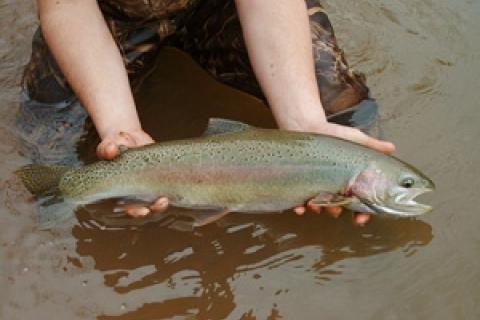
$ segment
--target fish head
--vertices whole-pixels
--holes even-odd
[[[367,168],[361,171],[352,179],[349,190],[352,195],[360,201],[363,205],[372,211],[370,212],[405,217],[421,215],[432,210],[431,206],[419,203],[414,199],[420,195],[434,190],[435,186],[432,180],[412,166],[400,160],[390,156],[388,159],[370,163]]]

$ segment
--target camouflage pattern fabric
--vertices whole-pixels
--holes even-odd
[[[172,43],[190,53],[197,62],[212,74],[215,78],[236,88],[250,93],[258,97],[263,98],[261,90],[256,80],[248,58],[247,51],[242,36],[241,28],[233,1],[212,0],[203,2],[191,15],[176,37],[172,38]],[[342,51],[338,47],[332,27],[326,13],[318,0],[307,0],[307,4],[311,30],[316,74],[323,105],[328,115],[347,109],[367,98],[369,91],[365,84],[365,80],[363,76],[354,72],[349,68]]]
[[[152,71],[156,54],[162,45],[172,45],[187,51],[205,69],[218,80],[231,86],[259,97],[264,98],[249,61],[234,3],[232,0],[98,0],[99,5],[109,28],[121,52],[133,89],[137,89],[147,74]],[[20,110],[17,123],[24,136],[28,136],[31,145],[47,136],[52,138],[54,142],[46,144],[55,148],[69,150],[66,146],[74,144],[79,129],[87,117],[85,111],[71,112],[73,108],[57,107],[69,101],[78,104],[66,80],[48,49],[39,28],[33,39],[31,61],[24,70],[23,85],[26,96]],[[323,105],[331,120],[346,124],[363,126],[375,118],[377,107],[374,101],[369,99],[369,92],[363,76],[352,71],[337,44],[333,30],[327,15],[318,0],[306,0],[310,22],[316,74]],[[58,118],[63,118],[69,129],[56,137],[52,132],[58,131],[58,121],[49,121],[46,115],[42,117],[42,112],[37,110],[34,118],[24,116],[39,104],[43,106],[40,110],[47,113],[55,112]],[[39,161],[46,160],[37,154],[33,157]],[[356,111],[362,111],[360,116],[354,122]],[[66,162],[60,159],[52,162]]]

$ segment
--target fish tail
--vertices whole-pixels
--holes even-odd
[[[54,165],[47,165],[29,164],[22,167],[15,171],[16,175],[20,178],[27,189],[34,195],[39,196],[55,192],[58,188],[59,183],[61,178],[66,172],[72,168],[68,166]]]

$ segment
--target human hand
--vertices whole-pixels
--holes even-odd
[[[128,148],[134,148],[153,143],[155,141],[147,133],[140,129],[135,130],[121,131],[117,131],[105,134],[102,139],[96,150],[98,157],[107,160],[112,160],[120,154],[120,146],[124,146]]]
[[[120,146],[124,146],[128,148],[134,148],[153,143],[154,141],[147,133],[140,129],[137,130],[121,131],[109,133],[104,136],[97,148],[97,156],[106,160],[112,160],[121,153]],[[162,212],[166,210],[168,206],[168,198],[161,196],[148,205],[132,203],[125,203],[119,204],[120,210],[132,217],[140,217],[145,216],[153,212]]]
[[[327,122],[324,122],[320,125],[308,130],[313,132],[332,136],[345,139],[360,144],[387,154],[392,154],[395,150],[394,144],[386,141],[379,140],[369,136],[358,129]],[[309,203],[308,203],[304,206],[298,206],[293,209],[296,214],[301,215],[305,213],[307,208],[316,213],[319,213],[323,211],[333,217],[338,217],[342,212],[342,207],[323,207]],[[354,213],[354,222],[358,225],[364,225],[370,220],[370,214],[356,212],[358,213]]]

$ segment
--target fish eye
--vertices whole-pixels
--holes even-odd
[[[409,188],[413,187],[415,183],[414,179],[410,177],[407,177],[403,179],[402,180],[400,183],[401,186],[405,188]]]

